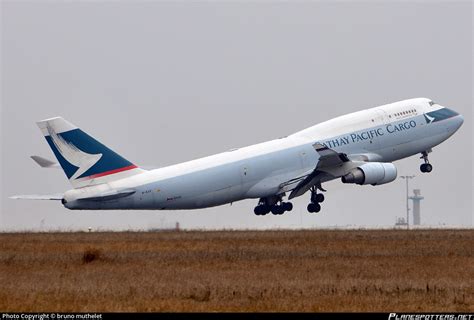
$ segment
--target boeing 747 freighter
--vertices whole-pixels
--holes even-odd
[[[454,134],[463,124],[463,116],[426,98],[417,98],[385,105],[341,116],[316,125],[283,138],[225,152],[199,159],[153,170],[141,168],[122,157],[74,125],[60,117],[39,121],[38,125],[57,159],[58,163],[39,157],[33,157],[43,167],[61,167],[74,188],[59,195],[29,195],[11,197],[19,199],[59,200],[66,208],[76,210],[141,209],[160,210],[193,209],[213,207],[245,199],[259,199],[253,213],[260,215],[272,214],[279,215],[292,210],[293,206],[289,200],[309,192],[308,212],[319,212],[324,198],[323,182],[338,179],[345,183],[377,186],[394,181],[398,175],[393,161],[420,154],[423,161],[420,167],[422,172],[429,173],[434,168],[427,158],[431,150]]]

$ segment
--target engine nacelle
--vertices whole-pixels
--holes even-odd
[[[361,185],[371,184],[372,185],[379,185],[391,182],[395,180],[397,176],[397,170],[395,166],[391,163],[369,162],[351,170],[348,174],[344,175],[341,179],[343,183],[355,183]]]

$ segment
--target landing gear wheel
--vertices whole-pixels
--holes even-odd
[[[259,205],[255,207],[254,210],[255,215],[265,215],[269,213],[270,211],[270,210],[269,206],[265,205]]]
[[[320,203],[321,203],[325,200],[325,196],[321,193],[316,193],[318,188],[324,192],[326,190],[322,189],[320,183],[319,186],[320,187],[316,188],[314,185],[311,189],[311,193],[310,202],[307,207],[308,212],[312,213],[316,213],[321,211],[321,208]]]
[[[283,206],[277,205],[275,205],[271,207],[271,210],[272,214],[276,215],[280,215],[284,213],[285,212],[285,208],[284,210]]]
[[[282,205],[285,211],[292,211],[293,207],[293,204],[290,202],[286,202],[282,203]]]
[[[431,172],[433,168],[431,164],[429,163],[425,163],[420,166],[420,171],[424,173],[429,173]]]
[[[286,202],[282,201],[283,195],[278,195],[276,196],[268,197],[264,198],[260,198],[258,205],[254,209],[254,213],[257,215],[265,215],[271,212],[272,214],[277,215],[281,215],[287,211],[291,211],[293,208],[293,204],[290,202]]]
[[[420,167],[420,171],[424,173],[429,173],[431,172],[433,168],[432,166],[429,162],[428,156],[428,152],[427,151],[423,151],[425,152],[422,152],[422,157],[420,158],[424,160],[424,162]]]
[[[308,212],[313,213],[315,213],[320,212],[321,208],[321,206],[317,203],[312,203],[308,204],[307,208]]]
[[[256,206],[254,209],[254,214],[257,215],[261,215],[261,206]]]
[[[315,204],[314,211],[316,213],[320,212],[321,210],[321,206],[319,204]]]
[[[322,193],[318,193],[320,194],[317,194],[315,198],[316,202],[321,203],[325,200],[325,198],[323,194]]]

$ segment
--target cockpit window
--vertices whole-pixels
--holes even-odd
[[[437,104],[433,101],[429,101],[429,105],[432,106],[435,104]]]
[[[450,109],[446,108],[443,108],[435,111],[435,116],[440,119],[444,119],[452,117],[459,115],[458,113]]]

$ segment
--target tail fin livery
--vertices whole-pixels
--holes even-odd
[[[37,122],[37,123],[58,161],[72,185],[76,188],[104,183],[138,174],[144,171],[102,144],[74,125],[60,117],[57,117]]]

